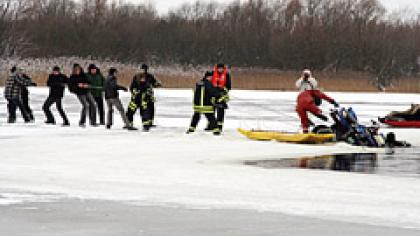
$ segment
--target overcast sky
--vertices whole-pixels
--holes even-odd
[[[420,0],[379,0],[388,8],[394,10],[398,10],[409,9],[416,12],[416,13],[420,14]],[[134,3],[145,2],[153,2],[154,4],[157,8],[160,13],[164,13],[168,12],[169,9],[172,9],[178,7],[184,3],[189,2],[195,2],[195,0],[125,0],[127,1],[136,2]],[[212,1],[221,2],[231,2],[234,0],[214,0]]]

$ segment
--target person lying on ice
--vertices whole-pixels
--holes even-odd
[[[405,111],[394,111],[389,114],[384,118],[382,118],[378,119],[382,122],[384,122],[386,120],[401,121],[399,120],[410,121],[419,121],[420,119],[420,104],[411,104],[411,108]]]
[[[297,105],[296,110],[301,120],[301,125],[304,133],[309,133],[309,128],[312,123],[308,117],[308,111],[319,118],[324,121],[328,121],[328,117],[325,116],[317,105],[321,105],[316,103],[316,99],[324,100],[328,101],[336,107],[339,107],[338,103],[333,99],[329,97],[323,93],[319,90],[305,90],[298,95],[297,101]]]
[[[209,129],[211,129],[214,135],[220,135],[221,133],[216,121],[215,114],[215,108],[216,102],[221,96],[220,92],[212,85],[212,81],[213,77],[212,72],[206,72],[203,79],[196,83],[196,87],[194,93],[194,97],[193,101],[194,112],[191,123],[190,127],[187,132],[187,134],[194,133],[201,117],[201,113],[205,115],[209,123]]]

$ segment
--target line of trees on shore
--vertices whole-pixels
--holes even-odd
[[[152,5],[136,4],[113,0],[1,0],[0,5],[0,56],[4,58],[15,56],[24,57],[50,57],[73,56],[111,59],[123,62],[146,62],[158,64],[176,64],[199,65],[221,62],[240,67],[258,67],[291,70],[307,67],[318,70],[346,70],[369,71],[377,75],[391,76],[395,74],[411,75],[419,72],[420,40],[420,19],[407,19],[402,15],[398,16],[390,14],[377,0],[251,0],[226,4],[196,2],[184,5],[164,15],[159,15]]]

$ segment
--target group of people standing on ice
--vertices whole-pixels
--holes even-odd
[[[139,109],[144,131],[148,131],[154,127],[155,105],[154,89],[162,86],[161,82],[156,79],[148,70],[148,66],[143,64],[139,73],[135,74],[129,88],[126,88],[118,83],[118,69],[110,68],[106,77],[102,73],[100,69],[94,64],[89,65],[86,73],[80,64],[74,64],[70,77],[63,74],[60,67],[55,66],[48,77],[47,84],[50,90],[47,98],[42,108],[46,117],[45,123],[49,125],[55,125],[56,121],[50,109],[54,103],[63,121],[63,126],[70,126],[70,122],[62,105],[66,87],[72,93],[76,95],[82,107],[79,123],[79,127],[85,127],[88,119],[90,126],[96,127],[104,124],[108,130],[113,126],[113,113],[115,109],[119,112],[127,130],[138,130],[133,126],[134,116]],[[206,116],[209,122],[206,130],[211,131],[216,135],[220,134],[223,128],[225,111],[228,107],[229,96],[228,94],[231,89],[231,78],[225,65],[221,64],[215,66],[213,71],[206,72],[204,78],[197,83],[194,95],[194,113],[188,133],[194,132],[202,113]],[[37,86],[21,68],[13,67],[6,81],[4,95],[7,101],[8,113],[8,123],[16,123],[16,110],[20,110],[25,122],[33,122],[34,118],[29,103],[29,97],[28,86]],[[121,91],[131,92],[131,99],[125,111],[119,95]],[[105,118],[105,103],[107,108],[107,114]],[[97,119],[99,113],[99,124]]]
[[[108,130],[113,126],[113,114],[114,108],[118,110],[125,124],[124,128],[130,130],[137,130],[133,125],[134,115],[139,108],[143,124],[143,130],[148,131],[154,126],[155,101],[154,94],[154,88],[160,87],[161,83],[151,74],[148,71],[148,66],[143,64],[139,73],[135,75],[131,84],[130,89],[132,97],[126,113],[119,97],[119,90],[128,91],[128,89],[118,84],[117,76],[118,72],[116,68],[110,68],[106,77],[102,73],[96,65],[90,64],[86,73],[80,64],[74,64],[70,77],[63,74],[60,67],[54,66],[51,73],[48,77],[47,84],[50,90],[49,94],[42,108],[46,117],[45,123],[49,125],[55,125],[56,121],[50,109],[53,104],[55,104],[59,113],[63,120],[63,126],[70,126],[70,122],[63,108],[62,101],[64,97],[66,86],[70,92],[76,95],[82,107],[79,123],[79,127],[85,127],[88,119],[89,125],[96,127],[100,125],[105,125]],[[7,78],[5,86],[4,95],[7,101],[8,113],[8,123],[16,123],[16,111],[19,109],[25,122],[31,122],[35,120],[29,105],[28,86],[37,86],[25,72],[21,69],[14,66],[11,70],[11,75]],[[105,121],[105,103],[108,109]],[[99,113],[99,120],[96,118]]]

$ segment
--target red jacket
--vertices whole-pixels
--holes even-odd
[[[298,95],[297,102],[298,107],[304,107],[306,106],[315,104],[314,98],[317,97],[321,99],[325,100],[331,103],[335,100],[331,98],[326,95],[319,90],[307,90],[302,92]]]

